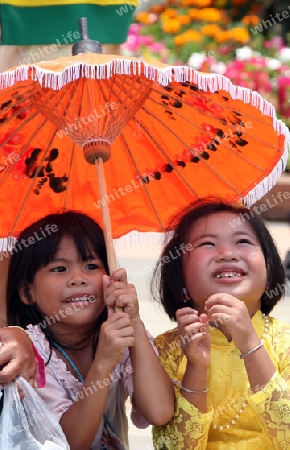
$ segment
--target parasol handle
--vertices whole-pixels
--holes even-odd
[[[117,263],[115,250],[113,240],[112,234],[111,221],[107,199],[107,192],[105,176],[104,171],[104,165],[103,158],[97,157],[95,160],[95,167],[96,167],[99,191],[101,202],[101,208],[103,223],[103,227],[104,237],[106,245],[109,269],[110,273],[111,273],[117,269]],[[115,312],[122,311],[122,308],[115,307]]]

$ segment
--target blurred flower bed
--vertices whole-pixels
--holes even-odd
[[[263,32],[263,25],[258,15],[261,3],[252,1],[236,0],[167,0],[166,3],[154,5],[147,10],[136,14],[135,21],[131,26],[129,36],[124,48],[125,54],[139,57],[148,60],[157,60],[169,64],[187,64],[198,70],[205,72],[219,73],[231,79],[233,83],[257,91],[274,105],[278,115],[290,128],[290,48],[284,45],[281,38],[274,36],[278,32],[272,26],[267,30],[269,35],[266,39]]]

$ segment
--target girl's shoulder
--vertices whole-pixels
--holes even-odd
[[[165,351],[172,352],[176,350],[181,349],[178,333],[178,329],[174,328],[163,333],[154,338],[154,342],[159,352],[161,351]]]
[[[278,338],[282,338],[287,340],[290,341],[290,324],[286,323],[281,320],[271,316],[268,316],[269,320],[269,324],[272,336]]]
[[[290,372],[290,324],[284,322],[269,315],[269,332],[265,336],[265,346],[272,360],[277,368],[279,373],[283,373],[285,378],[286,374],[289,378]]]
[[[26,330],[34,344],[37,348],[39,350],[41,349],[40,353],[43,353],[43,351],[48,352],[49,354],[50,350],[49,343],[45,335],[41,330],[38,325],[30,325],[32,324],[28,325]]]
[[[46,369],[57,382],[64,387],[69,392],[70,392],[74,398],[82,387],[82,383],[68,370],[66,365],[64,361],[55,353],[54,349],[51,349],[51,345],[43,332],[38,325],[28,325],[27,330],[33,342],[39,353],[45,361],[46,365]]]

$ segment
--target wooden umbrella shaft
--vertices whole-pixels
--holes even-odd
[[[102,216],[103,220],[103,227],[104,237],[106,245],[109,269],[111,273],[117,269],[117,263],[115,250],[113,241],[110,215],[107,198],[107,191],[104,170],[104,163],[102,157],[95,158],[95,163],[97,174],[101,207]]]
[[[103,229],[107,252],[108,263],[110,274],[117,269],[117,263],[115,250],[113,240],[112,233],[111,222],[108,204],[107,199],[107,193],[105,176],[104,171],[104,163],[103,158],[99,157],[95,159],[95,160],[100,198],[101,207],[103,222]],[[115,312],[122,311],[122,308],[115,306]]]

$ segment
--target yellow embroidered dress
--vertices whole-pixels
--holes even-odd
[[[176,398],[175,417],[165,426],[159,426],[153,427],[154,448],[161,450],[275,450],[290,450],[290,326],[269,316],[269,329],[265,338],[265,347],[277,370],[267,385],[259,392],[251,394],[249,383],[243,360],[239,358],[239,351],[235,346],[233,342],[229,343],[221,331],[213,328],[210,331],[212,340],[211,355],[211,364],[208,376],[208,413],[201,413],[183,397],[178,387],[175,388]],[[177,328],[158,336],[155,340],[162,364],[172,379],[182,380],[186,366],[186,358],[182,351],[178,339]],[[253,326],[261,338],[265,329],[265,322],[260,310],[252,319]]]

